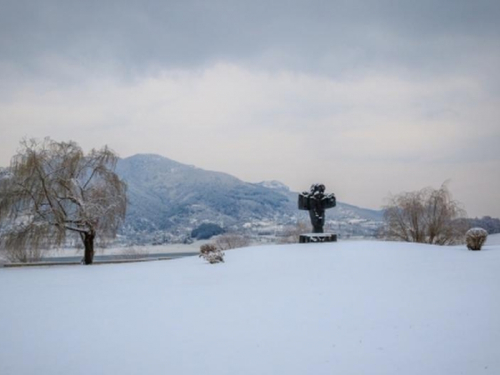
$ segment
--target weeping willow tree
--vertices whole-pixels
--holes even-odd
[[[125,217],[127,201],[126,196],[126,185],[114,171],[118,158],[116,154],[107,147],[84,154],[81,148],[74,142],[57,142],[46,137],[43,141],[32,140],[23,140],[17,154],[12,158],[10,166],[0,181],[0,221],[5,226],[0,236],[1,244],[8,250],[36,249],[48,246],[64,244],[69,233],[76,234],[84,244],[84,264],[92,264],[94,255],[94,245],[96,238],[114,238]]]
[[[386,239],[410,242],[426,243],[440,245],[447,245],[461,242],[468,227],[464,220],[459,220],[467,215],[460,203],[452,198],[446,182],[438,189],[425,188],[418,191],[402,193],[389,198],[389,203],[385,206],[384,217],[385,224],[383,234]]]

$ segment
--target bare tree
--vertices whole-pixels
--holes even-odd
[[[298,221],[295,225],[287,226],[280,234],[278,241],[278,243],[283,244],[299,243],[299,239],[300,235],[305,233],[309,233],[311,229],[309,224],[303,221]]]
[[[243,236],[233,233],[228,233],[218,236],[214,241],[217,248],[222,251],[227,250],[244,247],[250,246],[250,240]]]
[[[74,142],[57,142],[46,137],[42,142],[35,140],[22,140],[19,152],[12,158],[8,175],[0,181],[0,221],[9,223],[0,238],[4,246],[11,249],[25,249],[64,244],[68,233],[74,233],[80,237],[84,246],[84,264],[92,264],[94,254],[94,242],[97,236],[103,238],[114,237],[125,216],[127,201],[125,184],[114,171],[118,157],[107,147],[84,154],[81,148]]]
[[[466,215],[459,202],[453,199],[445,181],[440,189],[426,188],[413,192],[406,192],[389,198],[389,203],[385,207],[384,217],[385,223],[383,234],[386,239],[443,245],[453,244],[461,241],[467,228],[464,220],[458,220]]]

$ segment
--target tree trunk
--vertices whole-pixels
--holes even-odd
[[[86,265],[92,264],[93,263],[94,251],[94,245],[95,233],[91,232],[92,233],[85,233],[83,236],[83,241],[85,250],[84,255],[84,261]]]

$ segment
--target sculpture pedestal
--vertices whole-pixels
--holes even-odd
[[[337,234],[329,233],[309,233],[307,234],[301,234],[299,238],[299,243],[312,243],[331,242],[337,242]]]

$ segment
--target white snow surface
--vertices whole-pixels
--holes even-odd
[[[487,238],[485,244],[486,246],[491,245],[500,245],[500,234],[489,234]]]
[[[226,252],[225,263],[211,265],[197,257],[168,261],[127,264],[0,269],[0,375],[41,374],[177,374],[234,374],[395,375],[500,374],[500,245],[487,245],[480,251],[469,251],[465,248],[383,242],[356,241],[349,242],[252,247]]]

